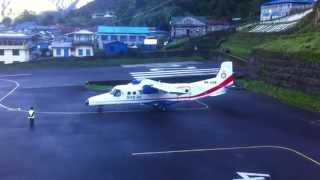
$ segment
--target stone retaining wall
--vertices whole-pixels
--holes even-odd
[[[302,90],[309,93],[320,93],[320,63],[303,62],[302,60],[296,60],[288,58],[284,58],[266,57],[258,54],[254,54],[250,59],[248,65],[248,74],[249,78],[256,80],[262,80],[268,83],[288,88],[292,88]]]

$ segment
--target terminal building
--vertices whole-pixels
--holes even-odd
[[[10,64],[16,62],[26,62],[31,60],[30,51],[32,43],[31,44],[32,40],[31,36],[28,36],[24,34],[9,33],[7,34],[0,34],[0,62],[2,62],[6,64]]]
[[[114,42],[120,42],[130,46],[135,46],[142,45],[144,44],[144,40],[149,36],[153,35],[156,30],[155,28],[147,27],[137,27],[117,26],[98,26],[97,33],[97,37],[98,45],[99,49],[103,49],[105,44],[111,43]]]
[[[304,11],[313,7],[315,0],[269,0],[261,5],[261,10],[260,21],[265,21],[277,19],[283,17]]]

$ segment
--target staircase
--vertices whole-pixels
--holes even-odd
[[[266,33],[283,32],[288,30],[295,26],[298,22],[313,11],[313,9],[308,9],[310,10],[304,11],[304,12],[292,15],[277,19],[268,21],[263,21],[256,23],[248,24],[241,26],[237,28],[237,31],[243,32],[260,33]]]

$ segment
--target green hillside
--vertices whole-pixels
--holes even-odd
[[[259,13],[259,6],[263,0],[95,0],[74,13],[70,16],[78,16],[80,15],[89,17],[89,14],[96,12],[102,12],[110,10],[115,11],[115,12],[119,19],[116,24],[145,25],[158,27],[162,29],[168,29],[170,17],[174,16],[189,15],[206,16],[214,18],[225,18],[240,17],[245,18],[256,17]]]
[[[230,52],[235,55],[244,58],[249,58],[252,53],[259,50],[259,52],[269,56],[282,56],[291,57],[300,60],[314,62],[320,62],[320,26],[317,19],[318,16],[314,13],[312,13],[300,21],[294,29],[287,33],[276,33],[272,34],[264,33],[236,33],[228,37],[226,41],[222,45],[222,47],[230,49]]]

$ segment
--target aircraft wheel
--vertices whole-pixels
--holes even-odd
[[[160,109],[162,112],[166,112],[167,111],[167,107],[165,106],[161,106]]]
[[[158,104],[154,104],[151,106],[155,109],[158,109],[159,107],[159,105]]]

